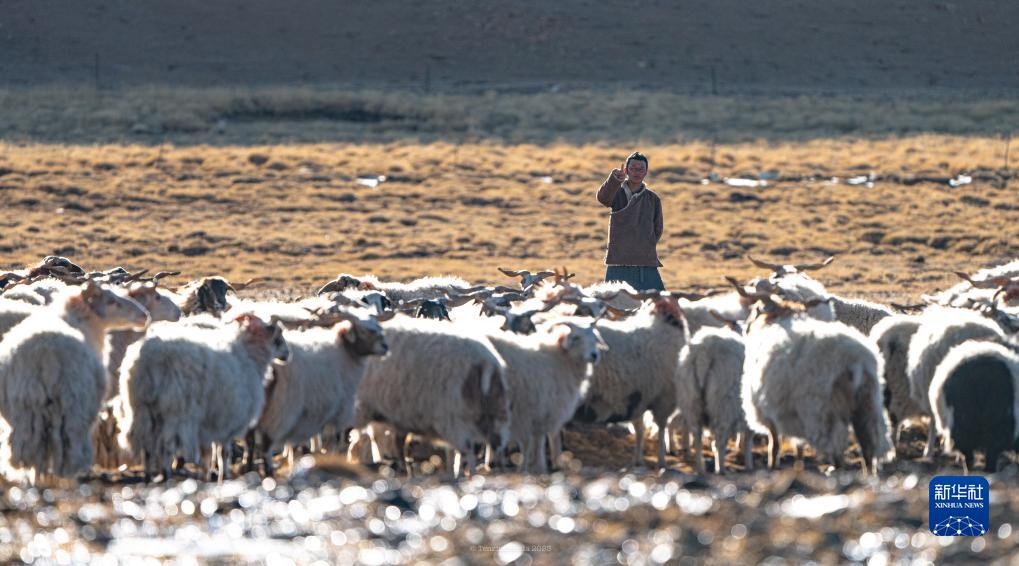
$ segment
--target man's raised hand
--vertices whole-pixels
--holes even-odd
[[[621,182],[625,180],[626,176],[625,168],[626,170],[626,164],[624,160],[621,169],[617,168],[612,170],[611,174],[616,180]]]

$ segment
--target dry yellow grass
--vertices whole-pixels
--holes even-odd
[[[495,266],[538,268],[566,264],[586,282],[601,278],[607,212],[593,197],[604,176],[634,147],[560,144],[545,145],[417,143],[283,145],[259,147],[16,144],[0,144],[0,199],[5,213],[0,221],[0,263],[9,268],[33,263],[45,254],[65,254],[90,267],[181,269],[185,278],[215,273],[238,279],[261,275],[272,277],[267,286],[305,292],[340,272],[371,273],[399,279],[452,272],[474,281],[503,282]],[[756,272],[742,257],[747,253],[788,261],[811,260],[836,253],[840,259],[820,276],[834,289],[848,294],[902,300],[953,282],[946,269],[970,270],[1015,256],[1019,232],[1016,184],[978,182],[958,189],[935,183],[908,185],[880,181],[872,188],[820,181],[778,182],[757,189],[693,183],[713,170],[724,177],[776,169],[781,175],[852,175],[864,173],[951,176],[962,170],[997,169],[1003,161],[1003,143],[995,138],[918,136],[898,139],[722,144],[713,149],[706,143],[641,146],[651,159],[650,185],[663,196],[667,231],[659,247],[666,284],[677,288],[719,286],[723,274],[748,276]],[[372,189],[358,184],[357,176],[386,175],[387,181]],[[262,153],[269,161],[257,166],[248,158]]]

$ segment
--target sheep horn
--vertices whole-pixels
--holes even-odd
[[[772,271],[779,271],[783,266],[780,264],[774,264],[759,260],[748,254],[747,259],[752,262],[755,266]]]
[[[622,309],[617,308],[610,305],[605,305],[605,311],[613,315],[614,320],[619,320],[627,317],[632,315],[637,312],[637,309],[630,310]],[[601,316],[595,318],[597,321]]]
[[[987,289],[1007,285],[1011,280],[1005,276],[1000,276],[978,281],[973,279],[966,273],[959,271],[953,271],[953,273],[971,284],[974,288]]]
[[[921,310],[927,307],[929,305],[926,303],[912,304],[902,304],[893,302],[889,304],[893,308],[901,312],[909,312]]]
[[[656,298],[661,294],[658,292],[651,293],[645,292],[638,292],[634,293],[627,290],[621,290],[621,292],[636,300],[642,301],[646,300],[650,298]]]
[[[671,293],[673,297],[685,299],[689,301],[697,301],[702,299],[708,296],[702,294],[690,292],[675,292],[675,291]]]
[[[747,292],[742,283],[733,277],[729,276],[725,276],[726,281],[728,281],[732,286],[736,288],[737,292],[743,297],[751,298],[751,294]]]
[[[807,264],[801,264],[792,266],[798,271],[804,271],[819,270],[830,265],[833,261],[835,257],[834,256],[830,256],[821,263]]]
[[[121,283],[129,283],[141,280],[141,277],[150,271],[147,269],[143,269],[133,274],[129,274]]]
[[[249,279],[243,283],[233,285],[235,292],[237,291],[244,290],[256,283],[268,280],[268,277],[255,277]]]
[[[150,278],[148,279],[155,284],[158,284],[160,279],[173,276],[180,275],[181,271],[160,271]]]
[[[463,305],[472,300],[472,298],[468,296],[461,296],[449,298],[447,304],[451,307],[458,307]]]
[[[996,304],[999,297],[1007,292],[1008,288],[1007,286],[1003,285],[993,295],[991,300],[991,304],[992,308],[996,308]]]
[[[331,292],[335,292],[340,291],[340,282],[335,280],[330,282],[319,288],[316,294],[320,295]]]

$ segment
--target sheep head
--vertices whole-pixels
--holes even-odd
[[[227,292],[236,292],[235,288],[224,278],[217,276],[203,278],[190,283],[180,290],[181,294],[185,297],[181,308],[184,314],[188,315],[201,312],[207,312],[216,316],[230,308],[227,299]]]
[[[352,288],[362,288],[362,280],[354,277],[348,274],[339,274],[337,278],[323,286],[316,293],[320,295],[325,293],[343,291]]]
[[[771,279],[779,278],[785,275],[807,271],[819,270],[831,264],[834,260],[834,256],[829,257],[820,263],[806,264],[777,264],[759,260],[748,254],[746,258],[756,266],[768,270],[772,272]]]
[[[80,294],[71,298],[71,301],[80,302],[85,308],[93,324],[108,330],[119,329],[135,329],[142,330],[146,328],[150,322],[150,315],[144,307],[128,296],[122,296],[112,290],[94,281],[88,281],[82,288]]]
[[[135,283],[130,286],[128,290],[128,296],[135,300],[140,304],[149,312],[150,316],[153,321],[176,321],[180,319],[182,313],[180,308],[167,296],[161,293],[154,283]]]
[[[257,316],[252,314],[243,314],[232,320],[239,324],[248,340],[261,350],[265,350],[269,357],[279,363],[286,364],[292,359],[292,353],[283,336],[283,328],[278,317],[272,316],[268,323]]]

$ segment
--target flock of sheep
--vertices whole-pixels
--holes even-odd
[[[782,437],[792,441],[801,459],[805,442],[828,464],[845,467],[851,433],[859,445],[865,474],[894,457],[898,430],[906,419],[929,418],[926,457],[943,447],[961,453],[966,471],[974,469],[974,452],[983,452],[987,472],[996,470],[1001,452],[1019,449],[1019,260],[980,271],[947,291],[924,297],[924,304],[893,308],[834,295],[808,274],[829,264],[779,265],[750,260],[770,272],[723,293],[640,292],[617,281],[578,287],[566,271],[501,271],[520,280],[519,286],[473,286],[456,277],[424,278],[406,284],[342,275],[322,287],[316,296],[292,302],[244,300],[223,277],[205,277],[172,292],[159,286],[167,271],[150,277],[120,269],[89,273],[65,258],[50,256],[33,268],[0,274],[0,464],[4,476],[29,480],[141,465],[147,477],[168,478],[195,465],[222,480],[230,472],[235,446],[243,445],[243,466],[273,474],[274,456],[293,457],[295,450],[344,450],[362,462],[387,458],[411,470],[411,436],[445,447],[450,471],[475,473],[481,457],[489,468],[545,473],[563,451],[561,431],[569,423],[631,423],[634,434],[634,464],[643,464],[646,414],[657,427],[657,465],[665,466],[666,451],[683,452],[703,472],[703,438],[710,431],[716,472],[724,472],[729,442],[741,445],[745,469],[752,469],[754,434],[768,436],[768,467],[777,466]]]

